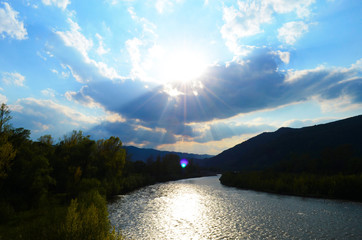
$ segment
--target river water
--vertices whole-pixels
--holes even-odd
[[[158,184],[143,188],[126,195],[118,196],[116,200],[108,204],[111,223],[129,239],[175,239],[179,240],[184,239],[289,239],[362,239],[362,203],[284,196],[238,189],[224,186],[219,183],[218,176],[182,180]]]

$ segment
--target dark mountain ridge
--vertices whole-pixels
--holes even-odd
[[[344,145],[348,145],[355,156],[362,156],[362,115],[357,116],[329,123],[306,127],[296,129],[283,127],[274,132],[265,132],[233,147],[224,151],[216,156],[209,159],[200,161],[204,165],[222,170],[231,170],[235,171],[244,170],[261,170],[272,166],[280,162],[291,160],[293,155],[299,155],[306,154],[311,157],[318,157],[325,151]]]
[[[146,163],[147,159],[151,159],[156,160],[156,159],[159,155],[161,158],[167,154],[174,154],[178,155],[181,159],[184,158],[191,160],[189,159],[203,159],[212,157],[212,155],[202,154],[196,154],[179,152],[167,151],[163,151],[152,149],[133,147],[135,146],[125,146],[124,148],[126,149],[127,155],[129,155],[131,161],[141,161]]]

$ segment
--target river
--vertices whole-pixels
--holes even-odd
[[[224,186],[219,183],[218,176],[182,180],[152,185],[118,197],[108,205],[111,223],[129,239],[175,239],[179,240],[184,239],[289,239],[362,239],[362,204],[353,202],[306,198],[271,194],[233,188]]]

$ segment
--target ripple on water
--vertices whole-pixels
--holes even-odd
[[[274,195],[225,187],[220,185],[217,177],[207,177],[195,179],[171,182],[153,185],[120,197],[115,201],[109,204],[110,219],[112,224],[123,232],[129,239],[289,239],[362,239],[362,204],[356,203]]]

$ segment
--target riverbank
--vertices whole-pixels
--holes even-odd
[[[221,175],[220,182],[224,185],[244,189],[260,191],[279,194],[318,198],[335,199],[355,201],[362,202],[362,174],[354,174],[346,175],[342,174],[328,175],[321,175],[306,173],[285,173],[266,171],[254,171],[252,172],[243,172],[238,173],[228,172]]]

